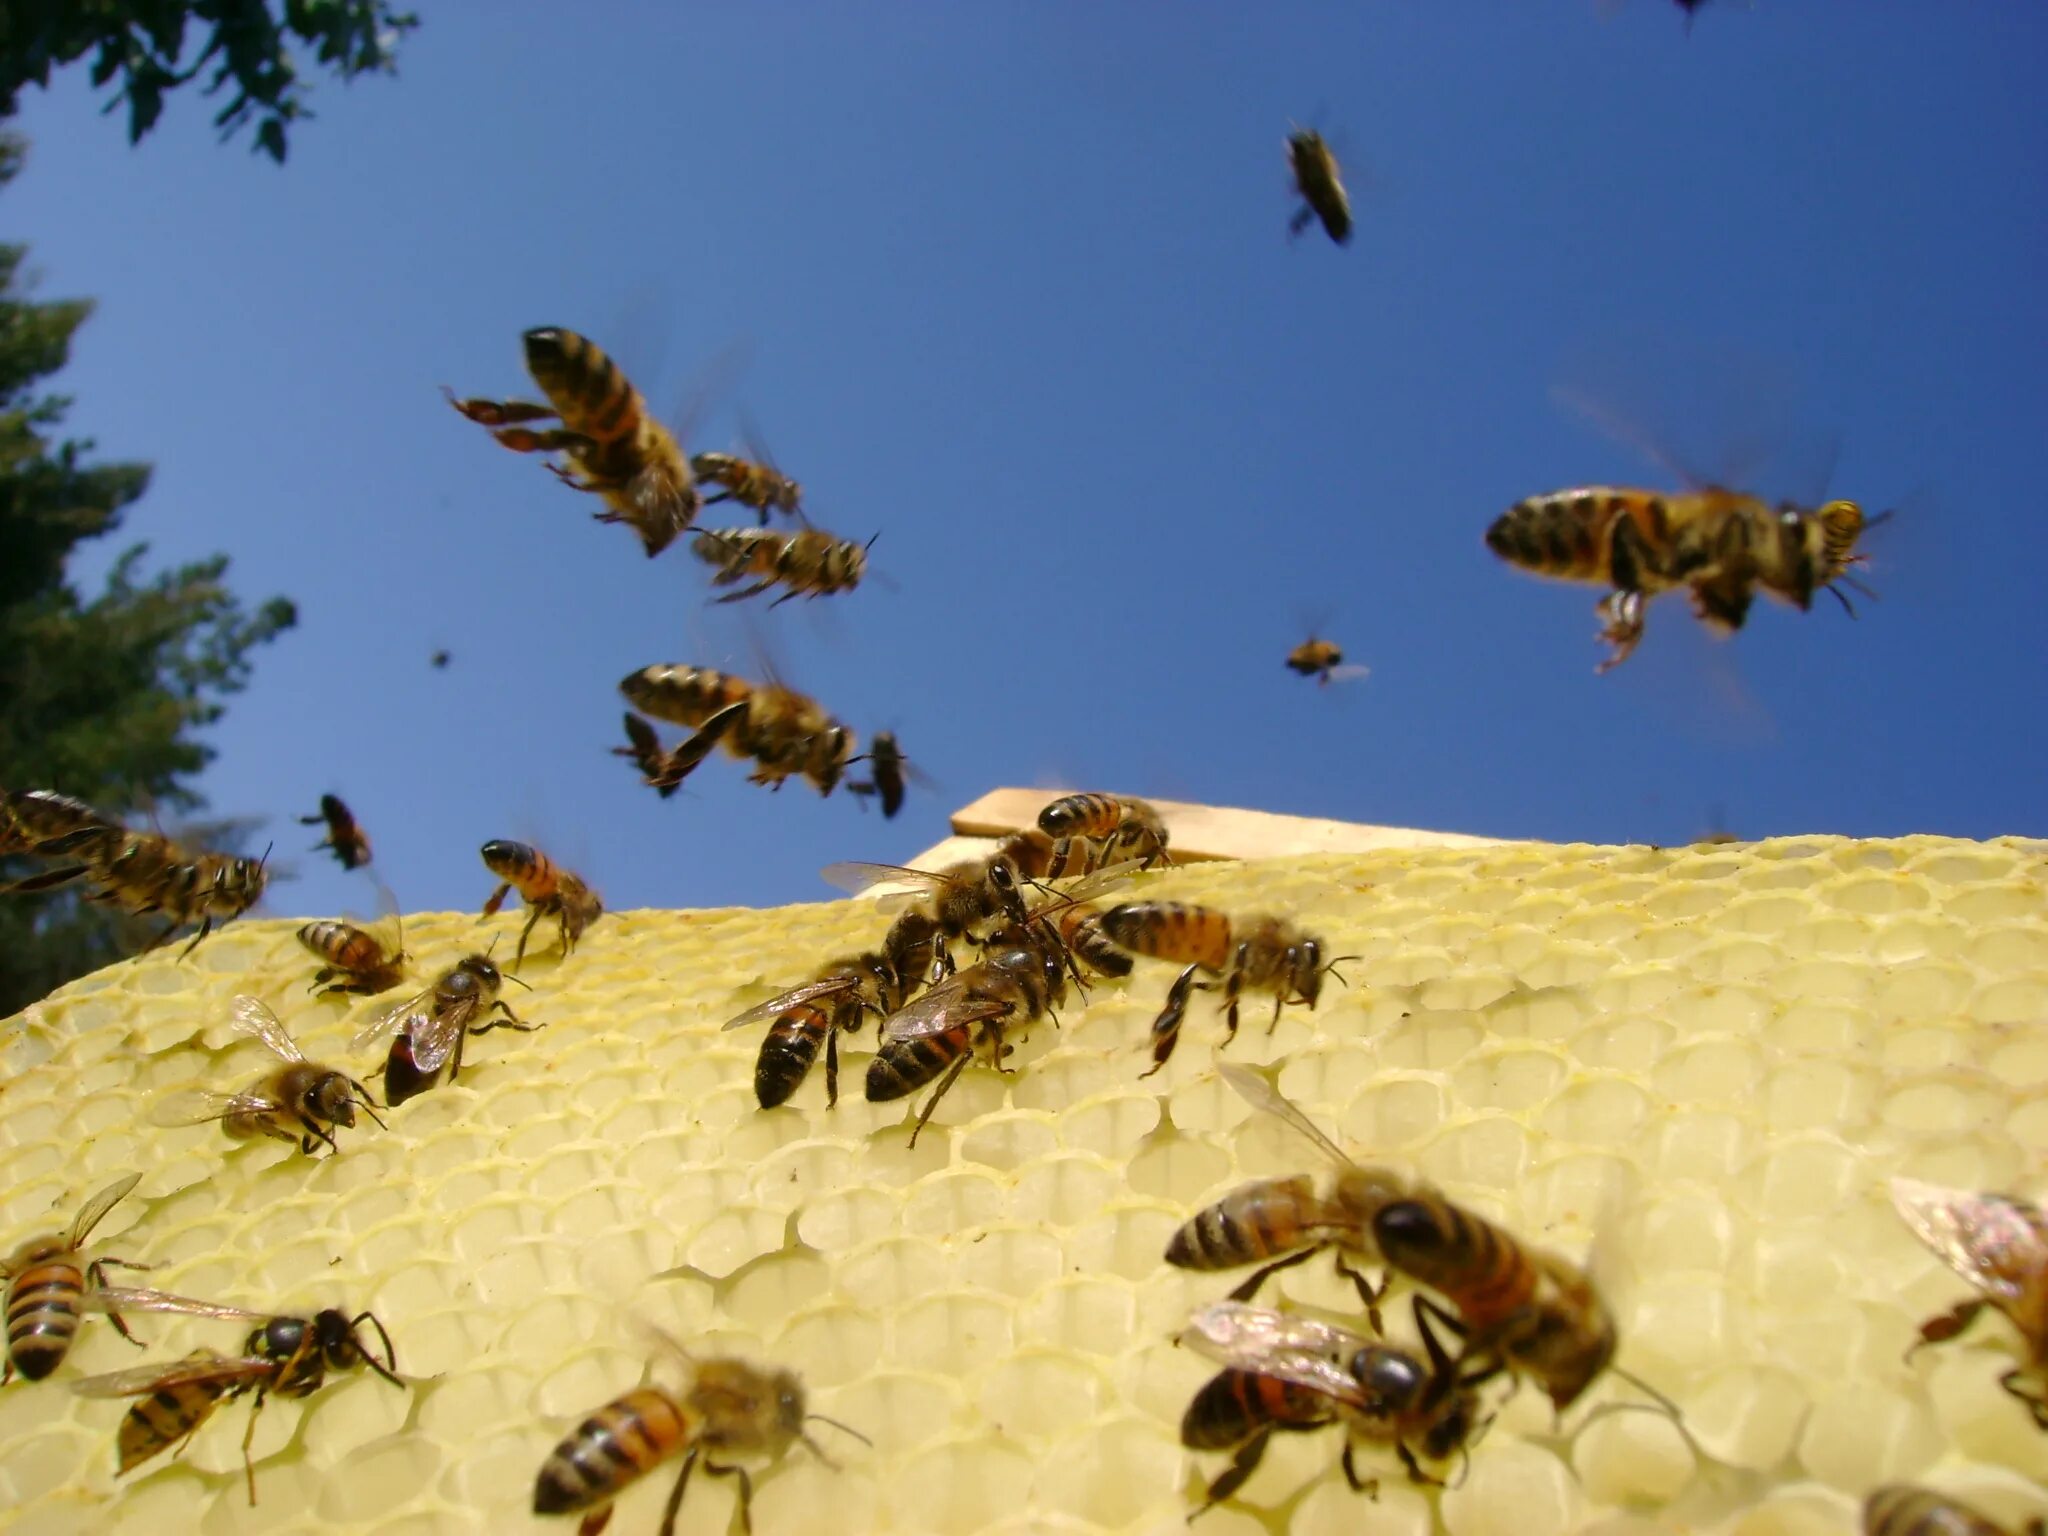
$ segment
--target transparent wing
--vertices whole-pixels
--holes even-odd
[[[415,1019],[410,1032],[413,1059],[420,1072],[430,1075],[436,1072],[446,1063],[463,1033],[471,1013],[469,1007],[446,1009]]]
[[[970,996],[967,987],[948,983],[925,995],[890,1017],[883,1026],[883,1041],[900,1042],[943,1034],[953,1029],[1006,1015],[1011,1011],[1011,1005],[1000,1000]],[[973,973],[965,972],[954,979],[955,984]]]
[[[955,883],[957,876],[887,864],[860,862],[840,862],[826,866],[820,871],[822,878],[837,888],[855,895],[881,883],[905,882],[921,884],[933,890],[944,889]]]
[[[139,1396],[182,1384],[213,1383],[228,1385],[268,1378],[276,1371],[276,1363],[259,1357],[228,1357],[202,1351],[179,1361],[158,1363],[80,1379],[72,1384],[74,1392],[91,1397]]]
[[[1225,1062],[1218,1065],[1219,1076],[1246,1102],[1256,1110],[1275,1116],[1309,1140],[1339,1167],[1356,1168],[1355,1162],[1346,1154],[1300,1110],[1259,1074],[1239,1064]]]
[[[90,1233],[112,1208],[134,1188],[142,1176],[138,1172],[126,1176],[107,1186],[88,1199],[75,1218],[68,1237],[68,1246],[74,1251],[81,1247]]]
[[[1208,1359],[1226,1366],[1288,1381],[1357,1407],[1369,1406],[1362,1388],[1346,1364],[1358,1351],[1373,1347],[1367,1339],[1331,1324],[1228,1300],[1197,1310],[1178,1340]]]
[[[1963,1278],[1988,1295],[2015,1301],[2024,1296],[2029,1278],[2048,1270],[2048,1216],[2039,1207],[1999,1194],[1978,1194],[1903,1178],[1891,1180],[1892,1201],[1900,1216],[1921,1241]]]
[[[387,1037],[403,1030],[415,1030],[431,1015],[429,1005],[434,992],[431,987],[404,1001],[384,1007],[373,1014],[351,1039],[350,1046],[353,1051],[365,1051]]]
[[[238,1033],[253,1036],[286,1061],[303,1064],[305,1058],[272,1009],[258,998],[248,995],[237,995],[230,1004],[234,1027]]]
[[[234,1114],[271,1115],[285,1112],[289,1107],[261,1093],[247,1092],[230,1094],[204,1089],[191,1089],[168,1093],[151,1106],[149,1117],[152,1124],[165,1128],[186,1126],[223,1119]]]
[[[273,1315],[236,1307],[206,1302],[151,1288],[98,1286],[90,1288],[81,1296],[79,1304],[89,1310],[112,1312],[141,1311],[174,1313],[230,1321],[268,1322]]]
[[[1332,682],[1343,682],[1357,680],[1362,680],[1370,675],[1371,667],[1361,664],[1345,664],[1330,668],[1327,679]]]
[[[729,1031],[775,1018],[792,1009],[857,988],[859,978],[841,975],[812,982],[779,995],[749,1009],[727,1022],[722,1028]]]

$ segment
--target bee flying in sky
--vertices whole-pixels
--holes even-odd
[[[1350,206],[1334,153],[1318,132],[1296,129],[1287,135],[1286,152],[1296,191],[1303,203],[1289,221],[1290,238],[1297,237],[1318,220],[1331,239],[1340,246],[1349,243],[1353,227]]]
[[[870,765],[868,779],[847,782],[847,790],[858,797],[877,796],[884,818],[891,819],[900,811],[905,799],[907,780],[913,780],[926,787],[931,787],[931,781],[904,756],[894,732],[878,731],[871,739],[867,753],[849,762],[867,761]]]
[[[265,1137],[298,1143],[301,1151],[310,1155],[319,1143],[338,1153],[334,1128],[353,1128],[358,1104],[383,1129],[367,1087],[344,1072],[308,1061],[272,1010],[258,998],[244,995],[234,998],[232,1009],[235,1032],[260,1040],[282,1063],[249,1089],[234,1094],[198,1089],[172,1094],[151,1110],[152,1123],[171,1128],[218,1120],[228,1138],[239,1140]]]
[[[592,515],[600,522],[628,524],[639,537],[649,558],[658,554],[693,523],[703,503],[692,469],[673,433],[650,413],[645,401],[612,359],[590,340],[560,327],[541,327],[523,334],[527,368],[550,404],[447,397],[458,412],[487,427],[498,442],[516,452],[560,452],[568,467],[548,466],[567,486],[603,497],[607,510]],[[559,419],[560,426],[538,432],[526,424]]]
[[[680,783],[719,744],[733,757],[750,760],[756,765],[749,781],[776,789],[790,776],[803,776],[824,796],[839,784],[859,745],[853,731],[829,715],[815,700],[773,680],[761,685],[707,668],[658,664],[630,674],[619,684],[623,696],[642,713],[692,729],[696,733],[665,756],[661,773],[647,780],[659,789]],[[638,757],[637,743],[626,755]]]
[[[371,858],[370,841],[347,806],[337,795],[322,794],[319,815],[298,818],[301,825],[326,825],[329,834],[314,849],[331,848],[344,870],[353,870],[369,863]]]
[[[75,1335],[82,1298],[91,1290],[103,1290],[107,1267],[141,1268],[146,1266],[103,1256],[87,1262],[81,1252],[92,1231],[142,1177],[136,1172],[114,1182],[87,1199],[65,1235],[49,1234],[26,1240],[0,1263],[0,1277],[5,1277],[6,1360],[0,1383],[11,1380],[17,1369],[29,1381],[45,1380],[63,1362]],[[117,1310],[104,1308],[122,1336],[137,1344]]]
[[[764,528],[701,530],[691,545],[699,558],[714,568],[713,586],[725,587],[751,579],[754,584],[716,599],[720,604],[741,601],[780,585],[786,589],[770,606],[777,606],[800,595],[812,598],[855,589],[863,577],[873,536],[864,544],[851,543],[813,527],[786,532]]]
[[[1916,1347],[1955,1339],[1988,1307],[2004,1314],[2018,1334],[2020,1363],[2000,1376],[2001,1387],[2028,1410],[2037,1426],[2048,1431],[2048,1214],[2039,1206],[2009,1195],[1967,1192],[1905,1178],[1893,1178],[1890,1191],[1896,1211],[1916,1237],[1978,1293],[1922,1325]]]
[[[1343,665],[1343,651],[1335,643],[1312,636],[1288,653],[1284,664],[1290,670],[1305,677],[1315,677],[1320,685],[1364,678],[1371,670],[1364,665]]]

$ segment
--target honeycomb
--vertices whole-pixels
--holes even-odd
[[[372,1307],[396,1339],[404,1392],[363,1372],[264,1410],[254,1437],[260,1504],[246,1503],[238,1453],[247,1405],[226,1407],[187,1449],[117,1483],[111,1441],[124,1405],[66,1391],[76,1376],[239,1340],[231,1326],[137,1315],[147,1358],[91,1318],[57,1377],[0,1393],[0,1522],[12,1532],[569,1532],[527,1508],[545,1454],[589,1410],[656,1373],[641,1324],[803,1374],[815,1408],[864,1431],[872,1450],[820,1428],[838,1471],[798,1450],[756,1479],[759,1532],[1175,1532],[1222,1460],[1182,1452],[1177,1421],[1209,1368],[1171,1340],[1192,1309],[1235,1283],[1162,1265],[1167,1235],[1196,1208],[1247,1177],[1316,1169],[1317,1155],[1281,1124],[1251,1113],[1211,1070],[1221,1022],[1198,1003],[1168,1070],[1141,1082],[1146,1028],[1173,972],[1151,961],[1031,1033],[1008,1075],[970,1068],[913,1151],[908,1103],[863,1103],[858,1047],[831,1112],[817,1073],[789,1109],[760,1113],[750,1091],[759,1031],[720,1032],[724,1020],[880,933],[888,918],[867,901],[776,909],[608,914],[569,958],[530,957],[515,1007],[546,1030],[473,1039],[463,1077],[343,1136],[338,1158],[146,1123],[151,1097],[195,1080],[236,1087],[264,1070],[263,1051],[230,1033],[229,999],[247,990],[273,1003],[313,1057],[339,1060],[370,1002],[312,999],[291,923],[237,922],[180,965],[168,951],[91,975],[0,1027],[0,1245],[67,1224],[83,1197],[131,1169],[144,1180],[95,1235],[96,1251],[154,1263],[148,1284],[256,1308]],[[1964,1294],[1889,1210],[1890,1175],[2040,1194],[2048,1156],[2048,842],[1806,839],[1675,849],[1508,845],[1203,865],[1143,878],[1140,891],[1300,915],[1351,962],[1316,1014],[1290,1008],[1270,1035],[1256,1004],[1230,1059],[1275,1065],[1280,1088],[1360,1157],[1412,1171],[1530,1238],[1576,1255],[1593,1246],[1622,1330],[1621,1363],[1677,1400],[1693,1442],[1652,1412],[1554,1418],[1533,1390],[1509,1398],[1452,1489],[1418,1488],[1367,1447],[1384,1484],[1375,1503],[1344,1486],[1335,1431],[1279,1437],[1238,1501],[1203,1516],[1203,1536],[1275,1531],[1471,1536],[1853,1533],[1862,1494],[1888,1480],[1936,1484],[2017,1527],[2048,1480],[2048,1440],[1996,1386],[2011,1334],[1988,1318],[1964,1342],[1902,1358],[1919,1322]],[[406,928],[423,971],[516,931],[519,915],[411,917]],[[726,1531],[734,1480],[697,1478],[678,1529]],[[1347,1295],[1321,1260],[1272,1282],[1298,1306],[1342,1308]],[[613,1529],[652,1532],[672,1468],[628,1491]],[[1634,1396],[1610,1376],[1588,1401]]]

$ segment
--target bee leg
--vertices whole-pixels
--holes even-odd
[[[828,1110],[836,1106],[838,1073],[837,1028],[833,1027],[827,1037],[825,1070],[828,1099]]]
[[[1277,1272],[1299,1265],[1312,1257],[1319,1250],[1312,1246],[1297,1253],[1269,1263],[1256,1271],[1229,1294],[1230,1300],[1242,1303],[1249,1302],[1267,1279]]]
[[[447,386],[442,386],[444,394],[451,406],[468,419],[487,426],[499,426],[557,418],[557,413],[550,406],[516,400],[500,402],[478,397],[458,399]]]
[[[297,1117],[305,1132],[300,1141],[300,1148],[303,1153],[311,1155],[317,1143],[325,1143],[332,1152],[338,1155],[338,1144],[332,1134],[324,1130],[312,1119],[302,1114]]]
[[[1612,646],[1613,650],[1596,668],[1596,673],[1604,673],[1626,660],[1640,642],[1644,631],[1646,594],[1637,588],[1616,590],[1596,606],[1596,613],[1604,622],[1598,637]]]
[[[488,1018],[486,1022],[472,1027],[468,1032],[478,1034],[498,1029],[509,1029],[519,1032],[535,1032],[546,1027],[545,1023],[529,1024],[520,1019],[501,999],[494,1004],[494,1010],[503,1013],[504,1018]]]
[[[1384,1335],[1384,1329],[1379,1304],[1391,1289],[1392,1273],[1386,1274],[1379,1288],[1374,1288],[1364,1275],[1346,1263],[1342,1253],[1335,1254],[1335,1267],[1339,1275],[1353,1284],[1367,1313],[1369,1322],[1375,1334]]]
[[[180,953],[178,958],[181,962],[192,953],[209,933],[213,924],[213,916],[209,913],[202,919],[199,931]],[[160,943],[174,932],[179,925],[175,921],[149,948],[154,948],[156,943]]]
[[[514,967],[516,971],[523,962],[523,958],[531,933],[545,911],[545,903],[535,903],[530,906],[527,921],[523,927],[515,953]]]
[[[14,881],[0,887],[0,893],[27,893],[58,888],[84,877],[90,873],[88,866],[80,864],[60,867]]]
[[[1249,1478],[1263,1457],[1272,1432],[1270,1428],[1261,1431],[1236,1452],[1229,1467],[1207,1487],[1203,1503],[1188,1517],[1189,1523],[1218,1504],[1230,1498]]]
[[[1376,1478],[1360,1479],[1354,1464],[1352,1443],[1347,1439],[1341,1458],[1341,1465],[1348,1484],[1354,1492],[1363,1493],[1376,1502],[1378,1497],[1379,1484]],[[1407,1456],[1405,1447],[1396,1442],[1401,1454]]]
[[[1928,1320],[1920,1327],[1918,1339],[1908,1350],[1903,1358],[1908,1359],[1922,1347],[1952,1340],[1969,1328],[1980,1312],[1989,1303],[1981,1298],[1960,1303],[1950,1311]]]
[[[1180,974],[1170,988],[1165,1004],[1151,1026],[1153,1066],[1141,1075],[1141,1080],[1161,1070],[1173,1054],[1186,1008],[1189,992],[1197,984],[1195,979],[1200,969],[1199,965],[1189,965]]]
[[[104,1289],[106,1285],[105,1270],[109,1267],[144,1270],[154,1267],[146,1264],[112,1258],[102,1258],[87,1264],[85,1272],[90,1285],[96,1289]],[[121,1337],[140,1348],[146,1347],[143,1342],[135,1337],[119,1313],[109,1309],[106,1315]]]
[[[559,429],[536,431],[520,426],[509,426],[492,431],[491,435],[501,445],[516,452],[588,451],[596,446],[593,440],[585,434]]]
[[[910,1146],[914,1149],[918,1136],[930,1118],[938,1102],[950,1088],[964,1069],[970,1058],[970,1054],[963,1054],[946,1073],[920,1113],[913,1129]]]
[[[738,1523],[743,1536],[752,1536],[751,1514],[752,1486],[750,1475],[740,1466],[722,1467],[711,1464],[708,1460],[705,1464],[707,1474],[715,1476],[732,1476],[738,1478],[739,1488],[737,1507]]]
[[[683,1464],[665,1507],[662,1521],[658,1529],[658,1536],[672,1536],[683,1495],[698,1459],[698,1452],[694,1448],[684,1457]],[[579,1528],[579,1536],[596,1536],[596,1532],[602,1529],[602,1520],[595,1528],[589,1527],[587,1516],[585,1526]],[[612,1507],[608,1505],[602,1513],[608,1518]]]
[[[1304,204],[1290,219],[1288,227],[1290,239],[1298,238],[1309,226],[1315,216],[1312,208]]]
[[[1226,1003],[1226,1046],[1233,1040],[1239,1026],[1239,1005],[1249,947],[1249,943],[1238,946],[1224,984]]]
[[[266,1388],[258,1386],[254,1396],[242,1444],[242,1451],[250,1505],[254,1508],[256,1501],[255,1481],[250,1451],[257,1420],[266,1399]]]
[[[774,578],[768,578],[749,588],[726,595],[715,600],[719,604],[736,602],[769,590],[774,584]],[[777,599],[778,603],[787,599]]]
[[[495,915],[500,909],[511,890],[510,882],[504,882],[495,887],[488,897],[481,910],[481,916],[486,918]]]
[[[2026,1406],[2038,1427],[2048,1431],[2048,1393],[2038,1395],[2025,1389],[2026,1368],[2016,1367],[2000,1376],[2000,1385],[2007,1393]]]

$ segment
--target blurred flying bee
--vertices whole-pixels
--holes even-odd
[[[788,589],[769,606],[775,606],[799,596],[816,597],[854,589],[862,579],[874,537],[863,545],[841,540],[819,529],[807,528],[787,533],[764,528],[701,530],[692,543],[697,557],[716,569],[712,584],[723,587],[753,578],[755,584],[717,599],[719,603],[737,602],[780,585]]]
[[[91,879],[93,888],[85,898],[144,918],[158,910],[171,920],[144,950],[152,950],[187,924],[199,924],[199,930],[177,958],[195,951],[217,921],[230,923],[259,902],[269,881],[264,859],[188,852],[158,831],[133,831],[107,820],[94,825],[78,825],[38,844],[37,855],[65,854],[75,861],[0,886],[0,895],[25,895]],[[41,805],[32,814],[74,817],[80,808],[74,800],[63,808]],[[16,827],[24,824],[15,810]]]
[[[1154,807],[1136,798],[1122,799],[1101,793],[1078,793],[1055,800],[1042,809],[1037,819],[1039,829],[1051,838],[1086,838],[1104,844],[1104,861],[1137,858],[1146,869],[1156,862],[1173,863],[1167,851],[1168,828]]]
[[[678,784],[719,744],[729,755],[756,763],[749,781],[778,789],[786,778],[801,775],[827,796],[840,781],[857,748],[855,733],[828,714],[815,700],[775,681],[760,685],[709,669],[684,666],[652,666],[629,675],[619,686],[628,701],[645,714],[693,729],[697,733],[667,754],[661,774],[648,780],[658,788]]]
[[[488,897],[481,914],[486,917],[494,915],[514,888],[528,907],[528,918],[517,945],[515,967],[521,964],[531,931],[543,917],[553,917],[557,922],[562,954],[571,953],[583,932],[603,914],[602,901],[586,882],[529,845],[507,840],[494,840],[481,846],[481,857],[487,868],[502,881]]]
[[[660,1536],[671,1536],[688,1480],[700,1457],[708,1474],[737,1477],[739,1522],[743,1532],[751,1532],[752,1479],[739,1460],[778,1460],[798,1440],[827,1467],[837,1467],[803,1428],[810,1419],[826,1423],[868,1444],[865,1436],[838,1421],[807,1411],[804,1385],[792,1371],[762,1368],[732,1357],[691,1358],[677,1343],[663,1340],[688,1368],[688,1380],[680,1392],[650,1385],[625,1394],[595,1411],[558,1444],[539,1472],[532,1505],[536,1515],[582,1514],[578,1536],[598,1536],[610,1519],[614,1500],[637,1480],[679,1455],[684,1462],[665,1508]]]
[[[1477,1382],[1501,1368],[1533,1379],[1561,1413],[1612,1363],[1618,1340],[1611,1314],[1585,1270],[1552,1253],[1524,1246],[1502,1229],[1424,1188],[1404,1198],[1381,1205],[1372,1216],[1373,1239],[1387,1265],[1451,1301],[1455,1316],[1424,1296],[1414,1300],[1418,1325],[1430,1316],[1467,1342],[1462,1361],[1484,1360],[1486,1367],[1466,1380]],[[1668,1402],[1634,1377],[1629,1378],[1668,1408]]]
[[[345,993],[367,996],[388,990],[402,982],[406,957],[403,947],[402,921],[394,916],[396,936],[389,943],[379,934],[340,920],[322,920],[302,925],[296,933],[303,946],[325,963],[314,975],[312,989],[322,994]]]
[[[1312,636],[1289,652],[1284,664],[1287,668],[1304,677],[1316,677],[1320,686],[1331,682],[1361,679],[1370,674],[1367,666],[1343,664],[1343,651],[1335,643]]]
[[[866,1077],[866,1098],[873,1103],[900,1099],[938,1078],[937,1085],[916,1119],[911,1136],[912,1147],[939,1102],[977,1053],[999,1070],[1012,1047],[1005,1036],[1053,1010],[1064,998],[1071,960],[1055,920],[1062,902],[1032,911],[1024,922],[1006,924],[988,938],[981,962],[948,977],[883,1021],[881,1041]]]
[[[429,663],[436,669],[444,669],[448,666],[451,659],[451,653],[444,648],[433,652]]]
[[[344,870],[353,870],[371,862],[370,842],[346,804],[336,795],[322,794],[319,815],[298,818],[301,825],[327,825],[328,836],[314,846],[314,850],[331,848]]]
[[[764,1110],[785,1103],[808,1075],[822,1044],[826,1052],[827,1108],[836,1105],[839,1031],[857,1031],[869,1011],[882,1020],[900,1009],[930,979],[941,946],[937,924],[926,912],[913,909],[898,916],[878,949],[829,961],[816,979],[747,1010],[723,1026],[729,1031],[767,1020],[773,1022],[760,1048],[755,1077],[757,1100]]]
[[[118,1475],[124,1474],[193,1435],[223,1403],[253,1391],[249,1428],[243,1439],[243,1458],[251,1506],[256,1502],[254,1471],[248,1452],[257,1417],[269,1395],[304,1398],[319,1390],[330,1373],[347,1373],[366,1367],[394,1385],[405,1385],[395,1373],[395,1351],[384,1325],[366,1310],[352,1318],[339,1309],[323,1309],[311,1317],[269,1314],[202,1302],[157,1291],[121,1289],[98,1299],[125,1307],[255,1323],[238,1358],[201,1350],[176,1361],[160,1362],[78,1381],[74,1390],[87,1397],[141,1397],[125,1416],[117,1434]],[[357,1336],[365,1322],[376,1330],[384,1351],[382,1359]]]
[[[2021,1345],[2020,1364],[2000,1376],[2001,1387],[2026,1407],[2037,1425],[2048,1431],[2048,1214],[2039,1206],[2009,1195],[1961,1191],[1906,1178],[1893,1178],[1890,1191],[1896,1211],[1919,1240],[1979,1293],[1922,1325],[1917,1347],[1954,1339],[1964,1332],[1987,1306],[2004,1314],[2018,1333]]]
[[[1271,1274],[1301,1263],[1327,1248],[1336,1252],[1338,1272],[1354,1284],[1376,1329],[1381,1294],[1345,1261],[1348,1254],[1371,1262],[1379,1257],[1372,1224],[1380,1209],[1411,1194],[1411,1182],[1390,1171],[1356,1164],[1303,1113],[1256,1072],[1226,1062],[1217,1068],[1226,1083],[1255,1109],[1278,1118],[1314,1145],[1332,1164],[1336,1173],[1324,1186],[1309,1176],[1254,1180],[1233,1189],[1175,1231],[1164,1256],[1175,1267],[1200,1271],[1226,1270],[1269,1260],[1229,1294],[1234,1301],[1248,1302]]]
[[[1318,220],[1334,243],[1348,244],[1352,231],[1352,219],[1348,197],[1342,183],[1336,157],[1319,132],[1298,129],[1289,133],[1286,143],[1287,156],[1297,192],[1305,204],[1289,219],[1290,238],[1297,237],[1313,222]]]
[[[499,996],[505,976],[485,955],[469,955],[443,973],[426,992],[377,1012],[352,1039],[351,1049],[361,1051],[393,1035],[385,1073],[385,1106],[391,1109],[434,1086],[444,1065],[451,1083],[459,1076],[466,1036],[503,1028],[532,1033],[545,1025],[524,1023]]]
[[[1842,584],[1873,596],[1852,573],[1867,558],[1853,551],[1867,525],[1858,503],[1835,499],[1813,510],[1786,503],[1774,509],[1758,497],[1717,487],[1673,493],[1610,487],[1585,487],[1541,495],[1518,503],[1489,527],[1485,542],[1498,557],[1535,574],[1613,587],[1596,607],[1611,654],[1596,668],[1603,673],[1627,659],[1642,638],[1648,599],[1681,587],[1689,588],[1696,617],[1717,631],[1729,634],[1741,627],[1758,589],[1806,612],[1817,589],[1831,591],[1853,615]]]
[[[26,1240],[0,1263],[0,1276],[5,1276],[6,1358],[0,1384],[10,1380],[17,1368],[27,1380],[38,1381],[51,1376],[68,1352],[77,1329],[82,1299],[88,1288],[103,1289],[107,1267],[144,1268],[148,1266],[105,1256],[86,1262],[81,1251],[94,1228],[141,1180],[138,1172],[113,1182],[87,1200],[64,1235],[51,1234]],[[137,1344],[117,1310],[106,1309],[120,1335]]]
[[[907,780],[914,780],[929,787],[931,782],[903,755],[894,732],[878,731],[871,739],[867,753],[851,762],[867,761],[870,765],[869,777],[863,781],[848,781],[847,790],[857,796],[876,795],[885,819],[893,819],[904,803]]]
[[[1256,1469],[1274,1432],[1304,1432],[1339,1423],[1347,1430],[1341,1465],[1351,1489],[1377,1496],[1377,1480],[1360,1478],[1352,1457],[1358,1442],[1390,1444],[1414,1483],[1440,1483],[1423,1471],[1416,1455],[1439,1462],[1461,1451],[1476,1431],[1476,1396],[1432,1331],[1422,1330],[1426,1359],[1317,1320],[1225,1300],[1197,1311],[1178,1340],[1226,1368],[1199,1390],[1182,1419],[1182,1443],[1193,1450],[1234,1452],[1230,1467],[1208,1486],[1204,1502],[1190,1519],[1233,1495]]]
[[[623,713],[628,746],[610,748],[612,754],[628,758],[641,775],[643,782],[654,785],[663,799],[672,796],[680,786],[680,778],[673,782],[663,782],[667,777],[668,759],[662,748],[659,735],[645,719],[630,711]]]
[[[1959,1500],[1924,1489],[1892,1483],[1876,1489],[1866,1498],[1863,1508],[1863,1536],[2009,1536],[2006,1529]],[[2023,1528],[2010,1536],[2048,1536],[2048,1521],[2036,1516]]]
[[[244,994],[233,999],[232,1012],[235,1032],[258,1039],[283,1062],[251,1089],[232,1094],[196,1089],[168,1096],[151,1111],[152,1123],[171,1128],[218,1120],[229,1139],[242,1140],[263,1137],[298,1143],[301,1151],[310,1155],[318,1142],[339,1153],[333,1128],[354,1128],[358,1104],[380,1128],[384,1126],[366,1087],[342,1071],[308,1061],[272,1010],[259,999]]]
[[[1178,902],[1139,902],[1115,907],[1102,915],[1101,929],[1113,943],[1136,954],[1183,963],[1185,967],[1151,1031],[1154,1065],[1144,1076],[1164,1068],[1177,1042],[1181,1015],[1190,988],[1219,986],[1224,994],[1228,1041],[1238,1031],[1240,995],[1246,991],[1271,991],[1275,996],[1274,1027],[1285,1004],[1296,1002],[1316,1007],[1324,974],[1346,957],[1324,960],[1322,942],[1285,919],[1263,915],[1237,921],[1214,909]],[[1197,982],[1198,971],[1222,978],[1217,983]]]
[[[704,501],[706,506],[730,500],[755,510],[762,526],[767,523],[770,510],[801,518],[802,487],[766,462],[712,451],[692,455],[689,465],[697,478],[722,488]]]
[[[109,834],[119,835],[120,827],[86,803],[50,790],[0,791],[0,855],[26,853],[47,857],[60,855]]]
[[[649,558],[657,555],[692,524],[704,502],[690,466],[673,433],[650,414],[645,401],[612,359],[588,339],[564,328],[546,327],[526,331],[523,339],[527,369],[550,404],[447,397],[458,412],[491,429],[496,441],[516,452],[560,452],[568,466],[548,466],[567,486],[602,496],[609,510],[593,515],[599,522],[628,524],[638,535]],[[524,424],[558,418],[560,427],[537,432]]]

